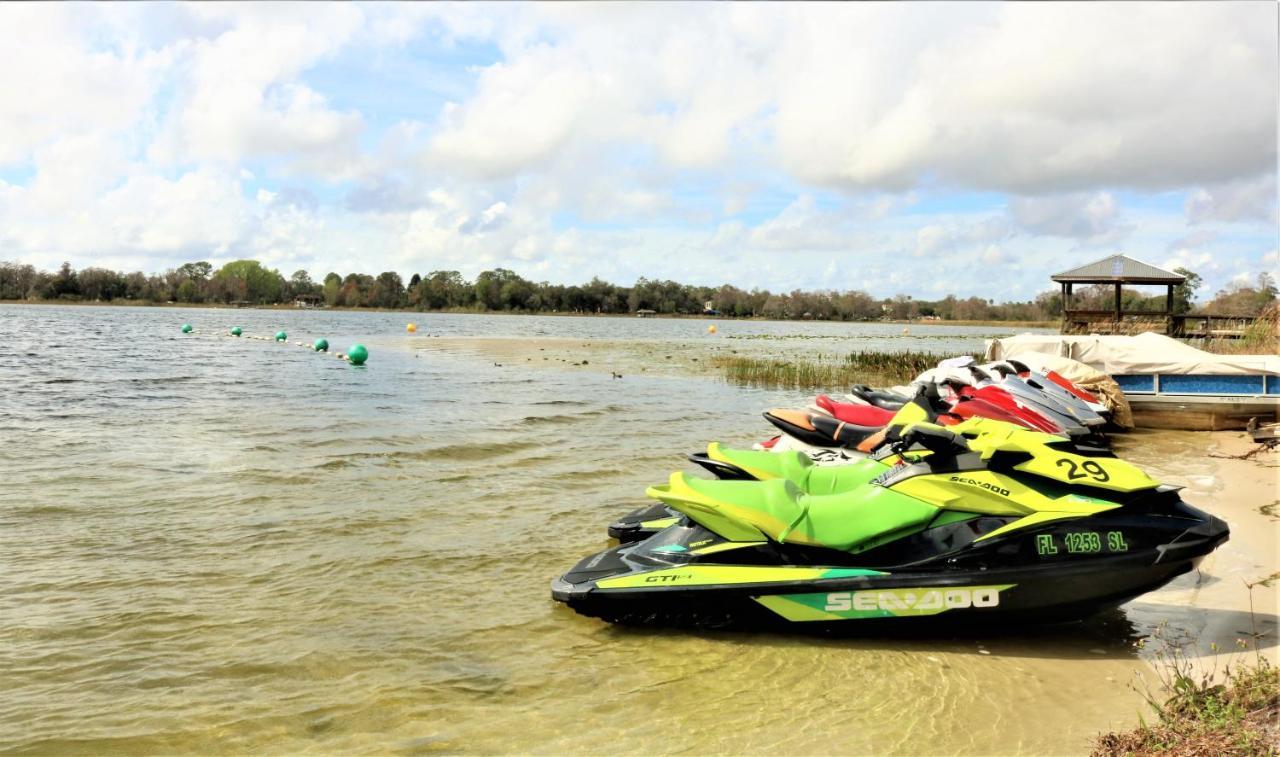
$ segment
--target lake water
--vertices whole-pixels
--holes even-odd
[[[586,753],[625,752],[1056,753],[1080,751],[1097,730],[1131,725],[1142,702],[1126,685],[1140,663],[1132,642],[1169,613],[1120,610],[1082,626],[978,638],[845,639],[624,629],[577,616],[550,600],[548,582],[583,556],[607,546],[606,522],[640,503],[644,487],[685,466],[680,454],[717,439],[744,446],[769,434],[760,410],[807,401],[807,394],[737,387],[707,377],[637,373],[633,359],[621,381],[602,365],[570,370],[567,340],[634,340],[637,344],[753,350],[893,348],[975,352],[1001,329],[902,326],[721,321],[714,338],[698,320],[0,306],[0,749],[22,752],[207,752]],[[480,350],[441,349],[442,338],[499,337],[555,343],[554,359],[505,364]],[[262,336],[285,328],[291,342],[325,336],[337,350],[360,340],[372,353],[363,369],[294,345],[225,337],[230,324]],[[1167,591],[1186,591],[1200,579],[1186,576]],[[412,316],[420,334],[403,331]]]

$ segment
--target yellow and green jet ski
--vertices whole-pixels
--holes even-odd
[[[1153,590],[1188,570],[1229,537],[1228,524],[1181,501],[1177,487],[1163,486],[1134,466],[1108,455],[1086,454],[1064,438],[1009,426],[969,437],[927,422],[904,425],[892,447],[901,458],[869,481],[841,493],[807,493],[786,477],[760,481],[704,480],[679,473],[647,492],[686,518],[640,542],[620,545],[585,559],[552,583],[552,597],[582,614],[617,622],[702,627],[792,625],[809,628],[893,624],[914,620],[969,622],[1047,622],[1080,618]]]
[[[712,442],[703,454],[689,454],[687,458],[723,480],[768,480],[781,479],[791,482],[804,494],[829,495],[850,491],[869,482],[890,467],[901,463],[901,455],[887,443],[897,439],[899,430],[911,424],[935,419],[936,415],[925,402],[917,399],[902,407],[890,421],[876,448],[865,456],[837,465],[820,465],[801,452],[772,452],[734,449]],[[608,526],[608,534],[624,543],[642,540],[669,526],[684,520],[684,516],[660,501],[626,514]],[[971,418],[949,428],[955,433],[974,438],[994,433],[1005,433],[1011,424],[984,418]],[[1074,440],[1071,450],[1093,456],[1113,456],[1108,448],[1089,446]],[[927,454],[928,450],[920,447],[918,453]]]
[[[708,445],[706,453],[688,455],[689,460],[712,472],[721,480],[763,481],[780,479],[790,482],[803,493],[825,495],[847,492],[869,482],[884,472],[900,457],[886,448],[879,453],[841,465],[827,466],[816,465],[811,458],[799,452],[770,452],[727,448],[714,442]],[[669,526],[685,520],[685,516],[660,501],[632,512],[609,524],[608,535],[624,543],[642,540]]]

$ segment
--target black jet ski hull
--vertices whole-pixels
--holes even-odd
[[[1093,571],[1012,571],[993,573],[908,573],[875,577],[814,582],[761,584],[744,587],[698,587],[606,593],[581,593],[561,578],[552,584],[553,596],[581,615],[627,625],[652,625],[693,628],[792,628],[809,631],[858,630],[895,626],[940,624],[947,626],[1056,623],[1083,619],[1157,589],[1192,569],[1199,559],[1112,569],[1102,576]]]
[[[744,546],[719,540],[699,526],[675,525],[643,542],[620,545],[586,559],[552,583],[552,597],[579,613],[617,623],[708,628],[791,628],[814,631],[844,629],[855,632],[885,627],[1044,623],[1077,620],[1118,605],[1160,587],[1192,569],[1230,535],[1226,523],[1185,506],[1162,517],[1136,515],[1082,520],[983,542],[980,534],[1000,525],[995,521],[974,526],[951,524],[907,541],[857,555],[795,552],[776,560],[791,547],[770,542]],[[929,558],[918,557],[963,533],[973,542]],[[1186,516],[1204,516],[1198,523]]]

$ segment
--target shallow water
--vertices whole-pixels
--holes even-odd
[[[420,334],[404,335],[405,314],[0,306],[0,725],[0,749],[21,752],[631,752],[1078,753],[1098,730],[1132,724],[1142,703],[1127,684],[1140,663],[1132,642],[1180,610],[1160,610],[1160,599],[1193,589],[1205,576],[1188,576],[1131,606],[1083,625],[1034,633],[890,640],[623,630],[577,616],[549,600],[548,581],[584,555],[607,546],[603,526],[709,439],[745,445],[767,434],[760,409],[805,400],[803,394],[736,387],[705,378],[631,373],[617,381],[607,369],[547,370],[532,363],[498,365],[481,351],[432,349],[434,336],[641,340],[645,343],[732,343],[770,351],[808,334],[833,353],[862,347],[970,351],[1001,330],[952,327],[904,338],[898,326],[721,322],[718,342],[699,321],[551,317],[419,316]],[[359,339],[373,355],[364,369],[294,346],[222,336],[233,322],[258,335],[285,328],[293,341],[325,336],[338,350]]]

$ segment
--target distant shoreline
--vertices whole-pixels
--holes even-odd
[[[638,318],[733,321],[738,322],[813,323],[819,322],[832,323],[899,325],[914,326],[972,326],[1026,328],[1058,328],[1058,321],[942,320],[899,320],[847,321],[816,319],[775,319],[758,316],[742,317],[722,315],[687,314],[647,314],[641,317],[633,313],[623,313],[492,311],[482,311],[462,309],[416,310],[393,308],[330,306],[315,308],[300,308],[289,303],[241,306],[219,303],[184,303],[174,302],[160,303],[138,300],[87,301],[81,300],[0,300],[0,305],[91,307],[126,307],[192,309],[247,310],[313,312],[369,312],[426,315],[474,315],[579,317],[602,318]]]

